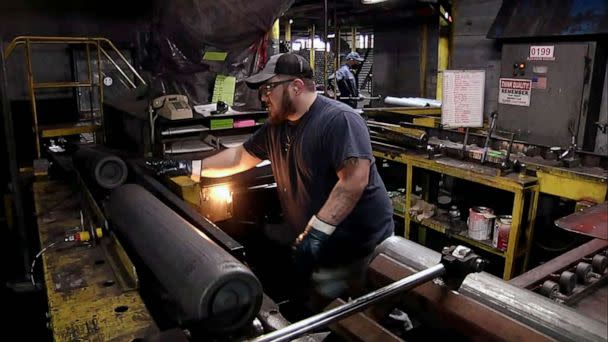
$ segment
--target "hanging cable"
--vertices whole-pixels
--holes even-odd
[[[36,286],[35,280],[34,277],[34,269],[37,259],[45,252],[49,249],[54,247],[54,246],[60,242],[64,242],[62,241],[57,241],[52,243],[45,247],[39,252],[36,255],[33,259],[30,269],[30,277],[32,284],[32,285]]]

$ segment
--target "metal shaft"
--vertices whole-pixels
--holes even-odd
[[[507,154],[505,158],[505,163],[507,163],[507,165],[510,165],[510,156],[511,154],[514,141],[515,133],[511,133],[511,137],[510,138],[508,147]]]
[[[483,164],[486,160],[489,143],[495,127],[496,123],[496,119],[498,115],[498,111],[497,113],[496,111],[491,114],[491,123],[489,131],[485,141],[483,152],[481,159],[481,163]]]
[[[284,328],[262,336],[251,341],[256,342],[279,341],[287,341],[298,337],[358,312],[385,298],[386,297],[412,288],[422,284],[442,275],[445,271],[444,265],[440,264],[436,265],[393,283],[356,299],[343,305],[292,324]]]
[[[382,96],[370,96],[372,97],[364,96],[340,96],[339,99],[342,100],[361,100],[359,101],[368,100],[381,100],[382,98]]]
[[[462,152],[461,151],[462,156],[460,157],[465,158],[467,155],[467,146],[469,135],[469,127],[467,127],[465,131],[465,136],[464,136]]]

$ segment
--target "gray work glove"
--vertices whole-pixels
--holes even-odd
[[[174,177],[179,176],[190,176],[192,173],[192,161],[188,160],[159,159],[154,160],[146,160],[146,166],[153,171],[155,175],[160,176]]]
[[[304,275],[310,275],[320,260],[322,255],[323,249],[327,241],[335,229],[335,227],[321,221],[314,215],[309,222],[305,230],[298,237],[295,241],[293,247],[293,259],[297,272]]]

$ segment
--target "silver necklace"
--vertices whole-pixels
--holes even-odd
[[[284,151],[287,153],[290,150],[292,143],[293,136],[297,133],[297,126],[295,127],[290,127],[289,124],[286,124],[284,133],[285,135]]]

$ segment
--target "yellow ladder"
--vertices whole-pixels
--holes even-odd
[[[17,46],[24,46],[28,89],[30,98],[35,138],[36,154],[37,158],[41,158],[41,152],[40,139],[64,136],[85,133],[98,133],[101,129],[104,138],[103,100],[102,69],[102,58],[107,59],[116,69],[129,86],[136,88],[135,84],[109,54],[105,47],[116,53],[122,61],[142,84],[147,84],[144,80],[112,42],[106,38],[92,37],[62,37],[28,36],[18,36],[12,40],[5,51],[5,59],[9,58]],[[36,101],[36,89],[87,87],[91,88],[97,86],[99,94],[99,124],[94,120],[88,125],[78,125],[72,124],[41,127],[38,123],[38,115]],[[31,54],[32,56],[32,44],[46,44],[85,45],[88,71],[88,80],[84,82],[71,81],[57,82],[35,82],[33,72]],[[97,58],[97,68],[98,82],[94,83],[93,69],[91,62],[92,58]],[[91,47],[92,47],[96,56],[91,57]]]

